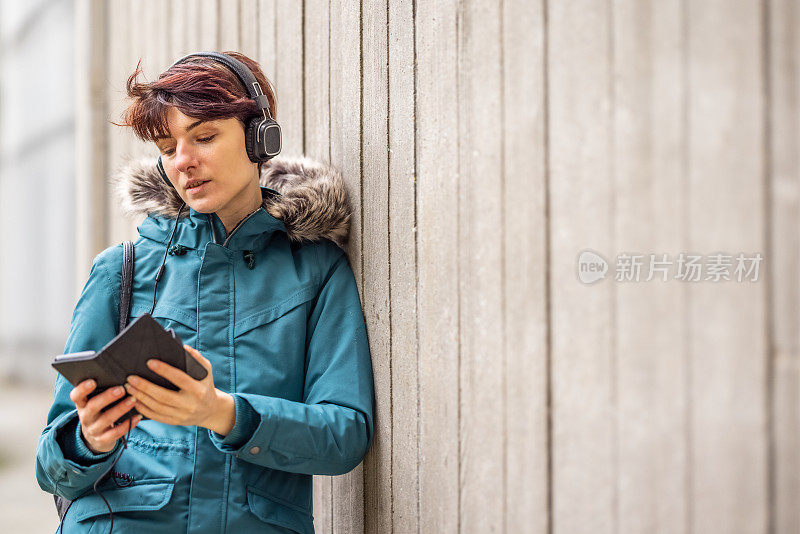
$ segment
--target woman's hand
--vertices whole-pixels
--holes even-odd
[[[227,435],[232,428],[235,420],[235,404],[232,396],[215,388],[211,362],[190,345],[182,345],[209,373],[203,380],[196,380],[184,372],[160,360],[148,360],[148,367],[154,372],[163,377],[179,388],[177,392],[159,386],[145,379],[133,375],[129,376],[125,388],[136,400],[134,407],[142,414],[156,421],[173,425],[192,425],[208,428],[222,435]]]
[[[141,419],[140,415],[132,417],[129,424],[127,420],[116,426],[112,426],[114,422],[133,408],[135,399],[128,397],[117,405],[104,412],[100,411],[124,395],[125,391],[121,386],[110,388],[87,401],[87,396],[96,386],[95,381],[90,379],[82,382],[70,391],[70,399],[75,403],[80,421],[82,435],[89,449],[96,454],[109,452],[116,446],[117,440],[129,430],[135,427]]]

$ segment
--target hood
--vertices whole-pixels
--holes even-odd
[[[341,173],[331,165],[302,156],[278,156],[263,164],[260,176],[260,185],[277,191],[280,195],[268,195],[262,205],[270,215],[283,222],[290,240],[295,242],[312,241],[328,238],[341,247],[347,243],[350,223],[351,208]],[[156,168],[157,157],[148,157],[137,159],[129,159],[112,176],[111,184],[120,201],[123,213],[129,216],[153,215],[174,219],[183,202],[176,191],[163,182]],[[180,217],[186,217],[188,210],[184,209]]]

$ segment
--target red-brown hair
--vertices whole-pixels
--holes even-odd
[[[209,57],[193,57],[167,69],[152,82],[137,81],[142,72],[140,59],[135,70],[126,83],[127,95],[132,101],[123,114],[123,123],[116,125],[132,127],[137,137],[144,141],[154,141],[161,137],[169,137],[167,114],[169,107],[173,106],[187,116],[202,120],[236,118],[245,125],[250,118],[263,114],[250,96],[239,78],[226,66]],[[229,51],[224,53],[244,63],[252,72],[268,99],[272,118],[277,120],[276,99],[272,84],[266,78],[257,62],[238,52]]]

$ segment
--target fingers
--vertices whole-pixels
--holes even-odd
[[[179,392],[169,390],[137,376],[133,375],[128,377],[128,381],[125,386],[129,393],[140,398],[143,394],[163,405],[173,407],[178,407],[182,404]]]
[[[136,399],[129,396],[115,406],[102,413],[92,425],[96,433],[98,433],[110,426],[134,407]]]
[[[109,423],[108,421],[102,422],[98,421],[88,425],[81,419],[81,428],[86,442],[92,451],[96,453],[111,451],[115,446],[118,439],[130,429],[135,428],[141,419],[141,415],[136,415],[116,426],[111,426],[112,423],[127,412],[124,410],[119,414],[118,405],[106,412],[104,416],[114,411],[118,412],[115,419]]]
[[[70,398],[75,404],[77,408],[83,408],[87,402],[86,396],[95,388],[96,384],[94,380],[89,379],[82,382],[72,389],[70,393]]]
[[[182,419],[179,419],[179,414],[177,410],[167,407],[160,407],[156,410],[148,406],[141,401],[137,401],[135,407],[141,414],[153,420],[168,424],[178,425],[179,424],[184,424]]]
[[[96,419],[102,409],[112,402],[120,398],[126,392],[122,386],[117,386],[108,389],[102,393],[97,395],[87,402],[84,409],[89,413],[85,413],[84,416],[89,416],[92,421]]]
[[[180,389],[189,390],[198,386],[197,382],[186,373],[160,360],[151,359],[147,361],[148,367],[156,373],[168,380]]]
[[[173,406],[164,403],[142,391],[135,388],[129,384],[125,384],[129,393],[136,398],[138,402],[134,405],[140,412],[152,418],[151,414],[155,411],[162,415],[172,415],[176,414],[178,410]],[[147,408],[150,412],[141,411],[141,407]]]
[[[143,417],[141,415],[137,415],[123,422],[116,426],[110,428],[98,437],[98,441],[106,443],[114,443],[128,432],[130,423],[130,430],[136,427]]]
[[[137,401],[136,405],[136,409],[143,415],[151,419],[164,422],[163,421],[164,418],[162,414],[159,414],[142,403]]]

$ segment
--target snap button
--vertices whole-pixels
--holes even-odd
[[[256,455],[260,452],[260,448],[258,446],[254,446],[249,451],[251,455]]]

